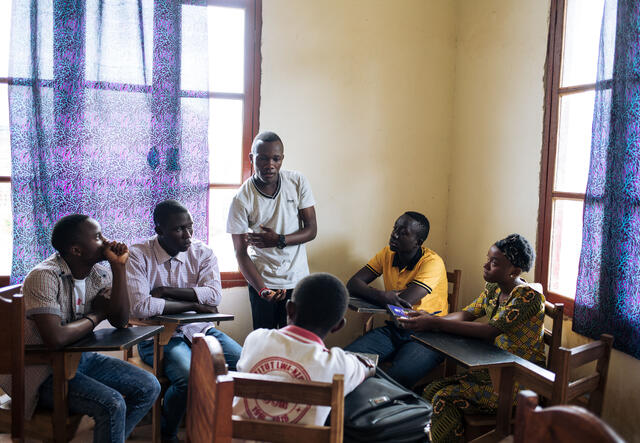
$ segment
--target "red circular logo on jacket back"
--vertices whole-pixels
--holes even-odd
[[[243,398],[245,410],[249,418],[273,421],[287,423],[296,423],[301,420],[311,407],[310,405],[298,404],[282,401],[260,400]],[[250,373],[264,374],[287,379],[310,381],[311,379],[308,373],[299,363],[280,357],[269,357],[258,362],[251,368]]]

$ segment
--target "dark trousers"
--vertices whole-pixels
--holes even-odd
[[[292,289],[286,290],[286,298],[277,302],[270,302],[260,297],[255,289],[249,284],[249,294],[251,306],[253,323],[253,329],[265,328],[268,329],[277,329],[287,325],[287,316],[285,307],[286,303],[291,297]]]

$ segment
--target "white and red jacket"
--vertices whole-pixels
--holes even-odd
[[[335,374],[344,374],[344,394],[348,394],[365,379],[367,368],[355,355],[347,353],[343,349],[335,347],[328,350],[320,337],[305,329],[290,325],[278,330],[262,329],[255,330],[247,336],[237,366],[237,371],[264,374],[292,379],[325,382],[331,382]],[[323,425],[330,411],[330,407],[314,406],[240,398],[234,398],[233,414],[248,418],[261,419],[292,423]]]

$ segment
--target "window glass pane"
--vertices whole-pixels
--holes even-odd
[[[11,173],[11,162],[10,151],[9,122],[8,95],[8,84],[0,84],[0,176],[9,176]]]
[[[208,6],[209,66],[209,91],[241,93],[244,91],[244,44],[245,10],[237,8],[220,7]]]
[[[559,191],[585,193],[590,159],[593,114],[595,95],[594,90],[582,93],[566,95],[560,98],[560,104],[558,138],[554,190]]]
[[[38,63],[39,78],[53,80],[53,9],[52,0],[38,0],[37,5],[37,47],[36,52]],[[11,55],[11,73],[13,77],[30,78],[32,65],[30,48],[31,36],[31,30],[29,24],[12,30],[12,38],[10,43],[12,48]],[[31,24],[31,2],[26,1],[12,2],[16,7],[13,13],[15,17],[15,23]]]
[[[0,16],[0,77],[8,77],[9,48],[11,23],[11,14],[13,1],[9,1],[2,6],[3,12]]]
[[[101,0],[86,0],[85,50],[86,56],[85,78],[90,81],[102,81],[142,85],[152,83],[152,74],[151,70],[153,53],[153,1],[145,0],[141,2],[109,2],[105,3]],[[142,39],[144,39],[145,54],[142,53]],[[145,74],[143,60],[146,64],[148,70]],[[143,31],[142,37],[140,32],[141,24]]]
[[[578,272],[578,267],[581,248],[583,205],[583,201],[556,199],[553,205],[550,258],[549,269],[549,290],[571,298],[575,298],[576,283]]]
[[[243,104],[242,100],[210,99],[209,118],[210,182],[220,184],[240,184],[242,176],[242,146],[243,124]]]
[[[220,271],[223,272],[232,272],[238,270],[237,262],[235,256],[231,235],[226,233],[226,222],[231,201],[238,189],[210,189],[209,198],[209,243],[217,257]]]
[[[604,8],[604,0],[567,0],[566,7],[566,18],[564,32],[564,46],[561,87],[568,86],[595,83],[596,79],[601,22]]]
[[[203,14],[205,11],[202,6],[182,5],[182,27],[181,50],[181,86],[182,90],[196,91],[208,91],[208,52],[207,25],[208,17]]]
[[[12,216],[10,183],[0,183],[0,275],[10,275],[12,258]]]

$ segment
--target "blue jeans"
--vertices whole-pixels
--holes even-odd
[[[278,329],[287,325],[287,316],[285,307],[288,300],[290,300],[293,289],[288,289],[284,299],[276,302],[271,302],[261,298],[256,290],[249,284],[249,294],[252,313],[253,326],[253,330],[262,328],[269,329]]]
[[[188,388],[188,383],[191,360],[191,345],[189,341],[180,335],[171,338],[168,344],[164,346],[164,375],[170,380],[170,386],[164,396],[162,412],[162,437],[171,439],[177,435],[178,427],[186,411]],[[240,345],[225,334],[212,327],[205,334],[215,337],[221,344],[229,370],[235,370],[242,349]],[[148,340],[138,344],[139,355],[144,362],[149,365],[153,365],[153,340]]]
[[[356,340],[344,349],[348,351],[378,354],[381,361],[391,361],[391,368],[385,372],[400,384],[410,389],[424,376],[444,360],[444,356],[438,352],[430,349],[425,346],[414,341],[411,337],[412,331],[399,328],[392,324],[374,329]]]
[[[95,422],[93,441],[98,443],[107,442],[124,442],[138,423],[150,409],[160,392],[160,385],[157,379],[148,372],[116,358],[95,353],[83,353],[75,377],[68,382],[69,412],[77,414],[85,414],[91,416]],[[49,376],[39,389],[39,404],[44,408],[53,409],[53,376]]]

